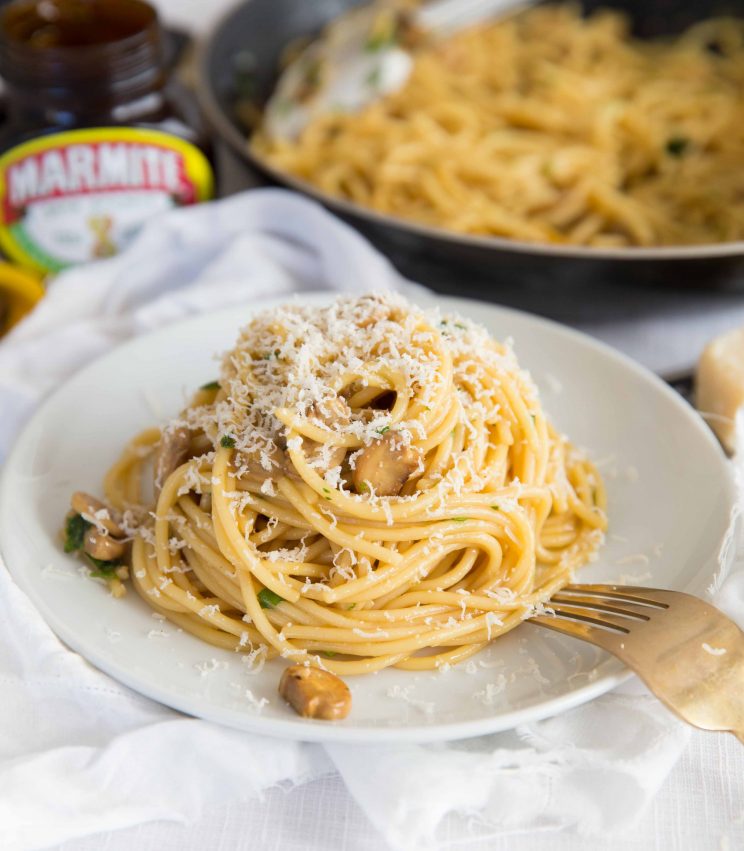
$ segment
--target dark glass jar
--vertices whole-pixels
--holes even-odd
[[[0,71],[6,86],[7,123],[0,138],[0,246],[11,259],[45,272],[115,253],[130,241],[147,218],[172,206],[192,203],[210,198],[214,189],[208,142],[195,107],[191,110],[166,72],[163,38],[155,9],[142,0],[17,0],[0,12]]]

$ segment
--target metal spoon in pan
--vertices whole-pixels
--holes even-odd
[[[493,18],[515,13],[532,4],[527,0],[434,0],[422,6],[400,0],[377,0],[371,4],[345,14],[335,21],[285,68],[266,107],[263,125],[264,132],[273,139],[295,139],[312,119],[321,114],[332,112],[357,112],[375,100],[401,88],[407,81],[413,65],[412,48],[421,41],[445,37],[459,30]]]

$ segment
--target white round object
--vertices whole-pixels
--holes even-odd
[[[228,349],[257,306],[200,316],[126,343],[77,374],[41,405],[13,449],[0,484],[0,545],[7,568],[60,638],[94,665],[140,693],[189,714],[253,732],[305,740],[359,742],[457,739],[495,732],[576,706],[611,689],[629,674],[618,661],[592,646],[526,623],[462,665],[444,671],[416,673],[393,670],[348,679],[354,704],[348,719],[331,723],[298,718],[276,691],[284,661],[276,660],[252,674],[238,653],[216,649],[158,619],[133,591],[120,601],[110,596],[103,584],[80,575],[78,561],[62,552],[59,534],[73,489],[100,494],[103,475],[135,433],[178,413],[194,389],[217,376],[216,354]],[[533,316],[488,304],[423,294],[415,297],[424,306],[438,305],[481,321],[497,339],[512,337],[520,363],[533,373],[549,418],[600,465],[608,488],[610,532],[597,562],[579,572],[578,581],[614,581],[703,593],[718,569],[718,557],[736,495],[723,452],[699,416],[663,382],[622,355],[588,337]],[[329,295],[301,296],[302,302],[323,303]]]

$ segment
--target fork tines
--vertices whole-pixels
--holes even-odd
[[[668,604],[658,598],[664,593],[640,587],[594,584],[585,585],[569,585],[553,595],[547,606],[548,618],[552,616],[626,634],[630,631],[631,622],[648,621],[655,610],[668,609]],[[541,618],[542,625],[549,625]]]
[[[589,584],[568,586],[554,594],[541,613],[533,615],[526,621],[588,642],[612,653],[638,675],[655,695],[682,719],[699,728],[732,732],[744,743],[744,632],[730,619],[704,600],[684,592],[629,586]]]
[[[633,586],[602,584],[572,584],[564,587],[560,593],[580,594],[597,596],[637,603],[657,608],[667,609],[670,605],[663,601],[664,592],[656,589],[651,589],[640,586]]]

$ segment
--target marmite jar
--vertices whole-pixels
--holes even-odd
[[[167,79],[162,33],[155,10],[141,0],[16,0],[0,13],[0,72],[5,82],[8,120],[0,137],[0,250],[13,261],[42,272],[56,272],[67,266],[113,255],[128,244],[148,218],[171,208],[206,200],[213,194],[213,173],[207,154],[208,146],[195,109],[189,114],[175,84]]]

